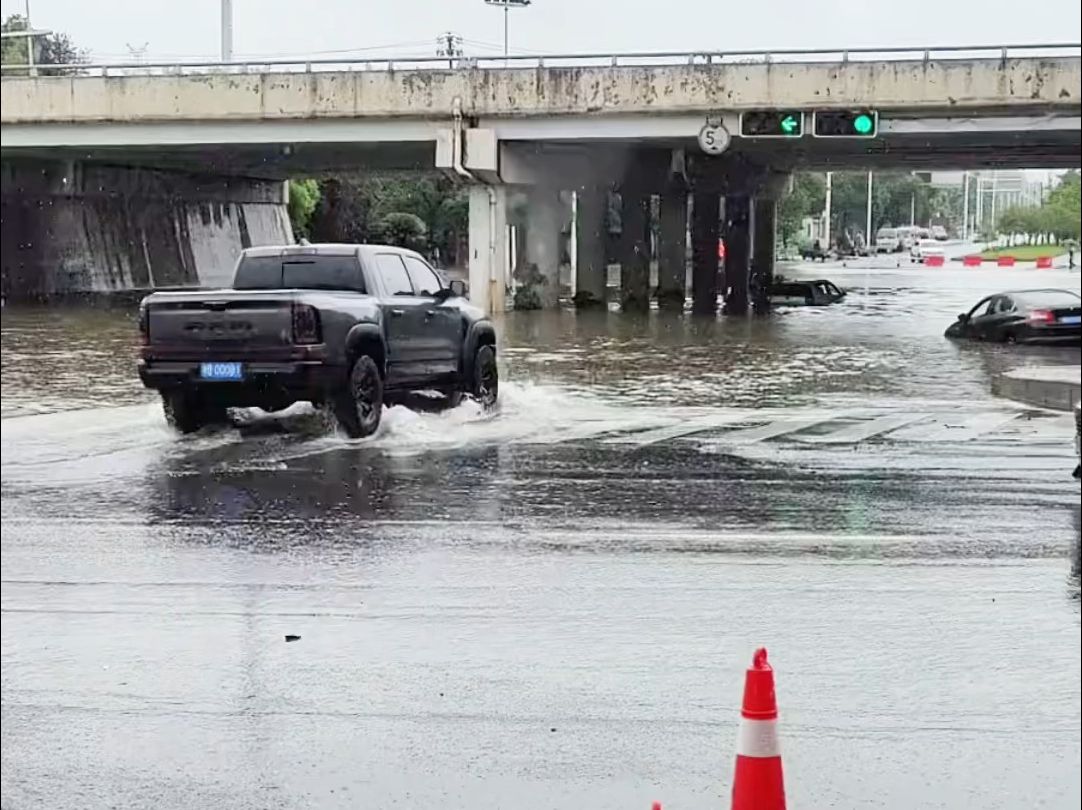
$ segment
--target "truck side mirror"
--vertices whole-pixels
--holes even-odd
[[[449,282],[449,289],[451,297],[468,297],[468,288],[465,282],[459,279],[454,279]]]

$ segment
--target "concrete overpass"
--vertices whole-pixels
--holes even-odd
[[[751,208],[773,224],[764,201],[777,194],[778,177],[798,168],[887,168],[1069,167],[1078,165],[1082,148],[1082,62],[1079,45],[879,51],[519,57],[486,62],[434,60],[192,65],[82,66],[78,75],[29,76],[5,74],[0,89],[3,157],[76,160],[269,179],[357,168],[443,168],[480,181],[470,213],[473,242],[494,242],[488,251],[471,250],[473,288],[490,306],[500,307],[505,193],[509,185],[535,188],[530,221],[552,229],[552,188],[575,189],[585,198],[616,185],[632,200],[663,191],[686,200],[666,219],[676,229],[687,219],[686,192],[729,197],[728,231],[749,227]],[[722,157],[703,155],[696,136],[708,120],[736,135],[740,112],[761,109],[831,110],[859,107],[879,110],[881,134],[874,140],[812,138],[760,140],[736,137]],[[550,276],[555,253],[550,236],[534,234],[532,256]],[[599,261],[589,227],[579,240],[579,272]],[[729,266],[752,260],[751,240],[733,234]],[[641,238],[626,245],[632,256],[642,251]],[[708,244],[716,224],[698,242]],[[636,221],[634,201],[625,215]]]

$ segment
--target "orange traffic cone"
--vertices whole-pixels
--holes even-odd
[[[747,670],[741,715],[733,789],[732,810],[784,810],[785,804],[782,765],[776,727],[777,713],[773,671],[767,660],[766,648],[759,648],[754,654],[752,666]]]

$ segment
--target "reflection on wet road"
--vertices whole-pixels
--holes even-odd
[[[832,276],[853,291],[840,307],[781,311],[769,320],[738,322],[555,313],[510,315],[502,325],[505,385],[500,413],[391,411],[374,441],[337,438],[304,406],[274,419],[244,412],[240,428],[177,438],[130,373],[132,324],[121,311],[6,310],[3,317],[3,791],[5,807],[556,807],[721,806],[727,794],[743,671],[753,646],[767,643],[777,670],[788,788],[795,804],[812,807],[1077,806],[1080,799],[1079,507],[1069,417],[1017,406],[989,395],[991,375],[1026,362],[1079,362],[1078,351],[953,345],[940,337],[947,322],[987,291],[1032,285],[1024,272],[852,271]],[[1041,273],[1041,286],[1078,286],[1078,275]]]

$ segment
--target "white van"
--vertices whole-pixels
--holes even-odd
[[[901,226],[896,229],[899,242],[899,250],[905,251],[910,249],[919,242],[920,237],[919,233],[920,229],[915,226]]]
[[[875,253],[892,253],[901,251],[901,244],[897,229],[891,228],[882,228],[876,233],[875,246]]]

